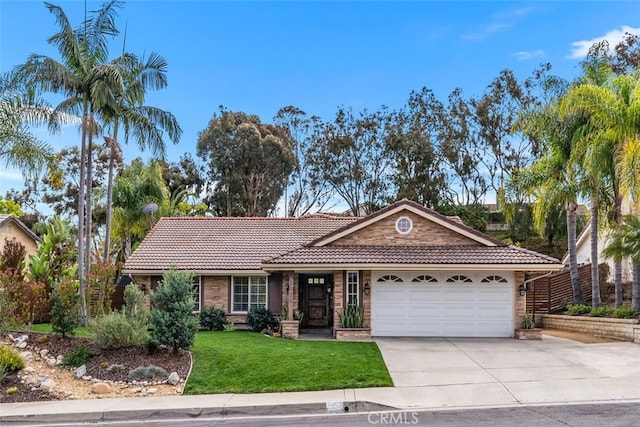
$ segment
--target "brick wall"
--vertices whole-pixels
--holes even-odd
[[[551,315],[546,314],[542,314],[542,324],[543,328],[564,330],[565,331],[583,333],[598,337],[614,339],[622,341],[634,342],[635,336],[635,329],[639,329],[639,323],[638,319],[624,319],[604,318],[581,316]]]
[[[203,286],[203,294],[202,307],[214,307],[222,309],[227,313],[230,313],[229,300],[229,276],[202,276]]]
[[[334,337],[335,335],[335,328],[340,326],[340,319],[338,314],[342,309],[344,305],[344,288],[343,271],[334,271],[334,278],[333,301],[334,305],[333,310],[334,322],[333,320],[334,330]]]
[[[514,290],[514,328],[517,329],[521,327],[522,321],[526,312],[526,296],[520,296],[518,288],[524,282],[525,278],[525,273],[520,271],[514,273],[514,284],[513,282]]]
[[[380,220],[364,228],[335,241],[331,245],[448,245],[461,245],[472,244],[477,245],[478,243],[445,227],[435,223],[427,219],[408,211],[404,211]],[[395,227],[396,220],[401,216],[405,216],[410,218],[413,223],[413,229],[407,234],[402,234],[398,233]]]

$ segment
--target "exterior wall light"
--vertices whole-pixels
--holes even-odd
[[[526,285],[525,284],[521,284],[518,289],[520,296],[522,296],[526,295],[527,290],[528,290]]]
[[[368,282],[366,282],[364,286],[364,294],[368,296],[370,293],[370,287]]]

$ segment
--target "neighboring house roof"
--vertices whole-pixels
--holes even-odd
[[[382,219],[386,218],[403,210],[408,210],[429,220],[479,243],[489,246],[505,246],[506,243],[485,234],[467,226],[458,219],[454,217],[448,217],[407,199],[402,199],[368,216],[362,218],[358,220],[317,239],[309,244],[311,246],[324,246]]]
[[[10,222],[16,225],[35,241],[37,242],[41,241],[40,237],[36,234],[34,232],[15,216],[8,214],[0,214],[0,227],[1,227]]]
[[[317,214],[294,218],[215,217],[201,218],[188,217],[172,218],[161,218],[144,240],[125,263],[125,273],[140,273],[167,270],[174,266],[196,272],[213,270],[230,272],[244,270],[261,270],[262,260],[286,253],[334,230],[359,219],[355,217],[337,217],[321,214]]]
[[[557,259],[531,251],[513,246],[481,246],[471,245],[449,246],[424,246],[413,245],[409,246],[312,246],[300,248],[266,261],[264,267],[267,271],[290,267],[294,265],[298,268],[316,266],[322,268],[333,266],[344,268],[365,265],[373,269],[401,269],[407,265],[428,267],[435,270],[440,266],[447,269],[457,268],[462,269],[464,265],[479,270],[484,266],[489,269],[526,270],[547,270],[560,264]]]

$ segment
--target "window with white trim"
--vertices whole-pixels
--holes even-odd
[[[232,312],[237,313],[247,313],[251,308],[258,307],[267,307],[267,276],[232,276]]]
[[[403,234],[408,234],[412,229],[413,224],[412,223],[411,219],[405,216],[404,216],[397,218],[395,225],[398,232],[398,233]]]
[[[359,271],[347,271],[347,282],[346,280],[347,287],[346,298],[347,296],[347,307],[355,306],[359,305]]]
[[[202,280],[202,276],[194,276],[194,280],[192,289],[194,301],[195,301],[193,312],[198,313],[201,311],[201,300]]]

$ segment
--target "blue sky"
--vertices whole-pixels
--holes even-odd
[[[280,107],[291,105],[330,121],[339,106],[375,110],[383,104],[396,109],[404,104],[411,90],[429,86],[443,102],[454,88],[461,87],[465,96],[480,95],[487,84],[504,68],[512,69],[523,80],[542,62],[551,62],[554,73],[569,79],[577,76],[579,62],[593,42],[607,37],[614,46],[625,31],[640,33],[640,1],[552,1],[547,2],[497,1],[420,1],[288,2],[161,1],[129,0],[121,10],[118,22],[121,29],[127,28],[127,50],[140,55],[153,52],[163,55],[169,64],[169,87],[163,91],[149,94],[147,103],[170,111],[177,116],[184,132],[181,143],[168,149],[168,160],[177,160],[183,152],[194,153],[198,135],[221,105],[233,110],[259,115],[263,121],[269,122]],[[25,61],[30,52],[58,57],[58,53],[45,40],[58,30],[54,18],[40,1],[1,0],[0,5],[0,71],[6,71]],[[61,135],[51,136],[38,129],[37,134],[58,148],[79,144],[79,132],[74,128],[66,128]],[[0,165],[0,195],[12,187],[22,187],[20,175]],[[53,2],[64,8],[74,26],[82,21],[84,1]],[[140,155],[133,143],[124,150],[126,162]],[[113,57],[122,52],[121,36],[112,43]],[[102,2],[88,1],[88,10],[97,9]]]

